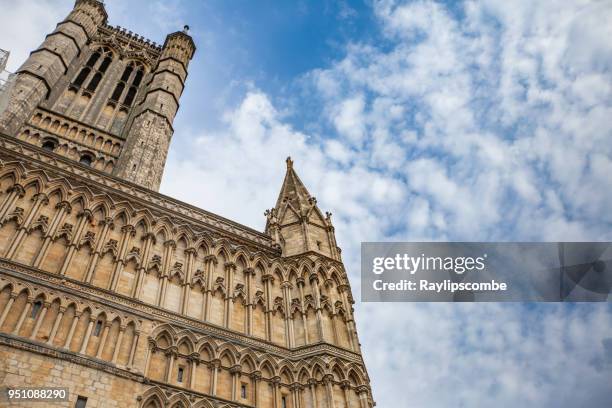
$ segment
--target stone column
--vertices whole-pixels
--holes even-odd
[[[156,352],[157,349],[155,341],[153,339],[149,338],[148,340],[148,344],[146,356],[145,361],[144,375],[148,377],[148,373],[151,359],[152,355]]]
[[[289,281],[285,281],[281,285],[285,302],[285,306],[286,314],[285,318],[286,328],[286,335],[287,343],[289,347],[295,347],[294,326],[291,311],[291,304],[292,292],[291,294],[292,285]]]
[[[118,259],[115,265],[112,275],[111,283],[109,289],[113,291],[116,291],[118,283],[120,279],[125,262],[125,257],[127,250],[129,244],[130,238],[135,236],[135,230],[134,226],[130,225],[124,225],[121,229],[122,234],[121,241],[118,252]]]
[[[292,393],[292,408],[301,408],[300,393],[301,386],[300,384],[296,382],[291,385],[290,389]]]
[[[140,264],[137,273],[136,279],[136,283],[133,288],[132,297],[139,299],[141,298],[143,285],[143,281],[145,277],[146,269],[150,251],[151,246],[155,244],[155,235],[150,232],[145,234],[142,238],[144,242],[142,256]]]
[[[73,318],[69,332],[64,345],[63,348],[68,349],[70,349],[70,346],[75,330],[81,314],[80,312],[75,310],[75,314]]]
[[[323,378],[326,389],[327,403],[327,407],[330,408],[335,408],[335,404],[333,396],[333,376],[330,374],[326,374]]]
[[[266,317],[266,340],[271,341],[272,339],[272,328],[271,319],[272,307],[271,290],[270,286],[274,279],[274,277],[270,274],[265,274],[263,277],[266,302],[265,319]]]
[[[212,364],[212,369],[211,390],[211,395],[216,397],[217,393],[217,388],[218,372],[220,365],[220,360],[216,359],[211,362]]]
[[[58,313],[58,314],[55,319],[52,329],[50,333],[49,338],[47,341],[47,344],[52,344],[64,314],[66,310],[65,306],[60,306]]]
[[[246,314],[247,312],[246,333],[248,336],[252,335],[253,329],[253,302],[252,295],[253,297],[252,282],[252,278],[255,274],[254,268],[247,268],[244,270],[246,277],[246,291],[247,303],[246,308],[247,306]]]
[[[9,193],[3,204],[0,207],[0,220],[3,220],[6,215],[18,199],[23,197],[25,194],[25,189],[19,184],[17,183],[12,186],[8,188],[7,192]]]
[[[369,405],[368,400],[368,391],[366,387],[361,385],[358,389],[358,393],[361,406],[361,408],[369,408],[368,405]]]
[[[195,389],[196,383],[196,379],[197,367],[200,362],[199,359],[199,355],[197,352],[193,352],[190,357],[191,367],[189,386],[190,389]]]
[[[85,280],[86,283],[91,283],[92,281],[94,272],[98,261],[100,257],[100,253],[102,250],[109,230],[114,228],[113,218],[107,217],[101,222],[103,225],[103,227],[99,237],[96,243],[92,259],[88,268]]]
[[[70,213],[72,208],[70,204],[66,201],[62,201],[56,205],[58,211],[53,218],[50,225],[40,250],[37,255],[32,266],[38,269],[43,262],[53,237],[58,227],[63,221],[65,215]]]
[[[224,326],[229,328],[233,311],[233,307],[234,274],[236,270],[236,266],[234,262],[225,262],[225,280],[227,283],[227,291],[225,299],[225,311]]]
[[[255,372],[251,373],[251,377],[253,381],[253,396],[254,406],[256,407],[260,407],[259,400],[259,386],[261,378],[261,372],[259,371],[253,371]]]
[[[298,287],[300,299],[301,311],[302,309],[301,316],[303,321],[305,344],[310,344],[308,324],[304,299],[304,290],[305,282],[303,278],[299,277],[296,281]]]
[[[240,376],[241,372],[241,366],[239,365],[233,365],[235,366],[231,367],[230,372],[232,375],[232,389],[231,398],[234,402],[238,400],[238,389],[237,391],[239,381],[238,380]]]
[[[15,327],[12,332],[13,335],[18,335],[18,334],[25,319],[30,310],[33,300],[32,298],[28,297],[27,301]]]
[[[342,382],[341,387],[343,391],[345,402],[347,408],[352,408],[350,402],[350,397],[349,393],[350,387],[350,383],[346,380]],[[360,407],[356,407],[354,408],[358,408]]]
[[[217,262],[217,258],[213,255],[208,255],[204,258],[206,273],[206,289],[204,295],[204,320],[210,321],[210,317],[211,299],[213,288],[212,275],[212,271],[213,267]]]
[[[83,354],[87,351],[86,350],[93,326],[96,319],[92,317],[89,318],[89,323],[82,343],[80,348],[79,353]]]
[[[176,247],[176,244],[174,240],[169,240],[164,243],[165,248],[163,268],[161,275],[162,280],[161,284],[160,289],[157,305],[164,308],[165,303],[166,293],[168,278],[168,274],[170,270],[170,265],[173,252]]]
[[[319,281],[318,277],[314,272],[310,277],[311,284],[314,288],[315,296],[315,304],[317,320],[317,325],[318,333],[320,341],[325,341],[322,324],[322,316],[320,296]]]
[[[44,302],[44,304],[37,317],[36,318],[36,322],[31,334],[29,338],[31,339],[35,339],[38,331],[51,304],[48,302]]]
[[[34,203],[28,215],[24,221],[18,229],[19,229],[17,236],[13,239],[5,257],[5,258],[12,259],[17,249],[21,244],[21,242],[26,234],[29,226],[43,204],[45,205],[48,204],[48,199],[46,194],[42,193],[37,193],[32,199]]]
[[[274,403],[274,407],[277,408],[281,408],[281,406],[280,377],[277,376],[272,378],[273,395]]]
[[[96,358],[100,359],[106,342],[109,330],[110,330],[111,324],[110,322],[106,321],[104,325],[103,333],[102,334],[96,355]]]
[[[110,361],[114,364],[116,364],[118,356],[119,353],[121,348],[124,334],[126,327],[125,325],[121,325],[119,331],[119,333],[118,338],[113,352],[112,361]]]
[[[0,317],[0,327],[2,326],[17,296],[16,294],[12,293],[11,293],[8,301]]]
[[[59,275],[65,275],[67,270],[74,255],[74,254],[78,249],[78,244],[83,231],[87,222],[93,220],[93,215],[90,210],[86,209],[78,213],[78,222],[75,231],[69,244],[68,252],[60,269]]]
[[[338,286],[347,315],[346,323],[349,336],[349,340],[350,344],[352,350],[357,351],[359,344],[357,339],[355,335],[356,329],[352,312],[352,305],[348,297],[349,286],[344,284]]]
[[[140,331],[135,330],[134,335],[134,337],[131,346],[130,353],[127,364],[127,369],[130,370],[133,368],[135,355],[140,334]]]
[[[174,383],[171,376],[173,371],[174,361],[176,357],[176,351],[172,346],[170,349],[165,352],[165,354],[168,358],[169,360],[166,373],[166,382],[169,383]]]
[[[193,275],[193,267],[195,259],[197,252],[195,248],[188,248],[185,252],[187,257],[186,262],[186,271],[185,280],[183,283],[183,290],[180,309],[182,314],[186,315],[188,311],[191,283]]]
[[[316,391],[316,385],[317,383],[315,379],[312,378],[308,380],[308,384],[310,389],[311,394],[311,398],[313,402],[313,408],[318,408],[319,404],[317,400]]]

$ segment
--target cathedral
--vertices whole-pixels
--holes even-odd
[[[0,406],[182,408],[245,407],[280,408],[372,408],[374,404],[354,322],[352,293],[336,241],[330,213],[323,213],[298,176],[290,157],[286,163],[286,174],[275,206],[265,212],[266,225],[264,233],[158,193],[180,100],[196,45],[186,29],[168,35],[161,46],[124,28],[111,26],[102,0],[77,0],[69,15],[51,32],[3,87],[0,117],[0,392]],[[65,401],[36,403],[7,400],[6,389],[64,387],[69,393]]]

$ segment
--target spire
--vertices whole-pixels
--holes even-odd
[[[307,252],[317,252],[334,259],[339,259],[339,252],[336,245],[330,212],[325,217],[318,207],[316,198],[310,194],[294,169],[294,162],[289,156],[286,160],[286,173],[275,207],[265,212],[267,218],[266,231],[282,249],[283,255],[290,256]]]
[[[306,211],[312,206],[313,202],[316,204],[316,198],[312,197],[298,176],[293,167],[293,161],[291,157],[287,157],[286,162],[287,168],[285,177],[276,203],[275,210],[279,211],[285,202],[290,203],[294,209],[301,212]]]

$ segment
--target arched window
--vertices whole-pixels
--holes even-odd
[[[93,68],[95,64],[99,58],[101,54],[97,51],[96,52],[92,54],[88,61],[86,65],[89,67]]]
[[[133,86],[128,90],[128,92],[123,103],[127,106],[131,106],[135,97],[137,90],[137,88]]]
[[[93,161],[93,157],[89,154],[87,154],[87,153],[80,156],[79,163],[80,163],[87,166],[91,166],[91,165]]]
[[[90,77],[86,90],[93,93],[98,87],[105,73],[112,62],[113,55],[108,47],[103,47],[98,49],[91,55],[86,64],[72,83],[72,86],[76,87],[78,90],[87,80]],[[101,57],[104,57],[101,62]]]
[[[141,68],[136,74],[135,78],[132,85],[138,87],[140,84],[142,80],[143,76],[143,71]]]
[[[74,85],[77,85],[75,86],[80,87],[83,83],[91,71],[92,70],[88,67],[84,67],[74,81]]]
[[[91,92],[94,92],[97,88],[102,78],[102,73],[99,72],[95,74],[92,79],[89,83],[87,87],[87,90]]]
[[[121,81],[126,82],[128,81],[133,70],[133,68],[130,64],[130,66],[126,67],[122,75],[121,80]]]
[[[112,58],[109,56],[107,56],[103,61],[99,69],[100,72],[105,73],[108,68],[108,67],[112,61]]]
[[[115,102],[119,102],[126,87],[128,90],[124,97],[122,104],[127,107],[129,107],[133,104],[138,92],[138,88],[140,85],[144,76],[144,67],[140,62],[132,61],[125,67],[119,82],[116,86],[110,100]]]
[[[33,304],[30,317],[35,319],[42,306],[42,302],[41,301],[37,301]]]
[[[111,97],[111,100],[119,102],[117,101],[119,101],[124,90],[125,86],[123,82],[119,82],[121,83],[118,83]]]
[[[49,151],[54,151],[57,146],[57,141],[56,141],[53,139],[45,139],[42,144],[42,148]]]

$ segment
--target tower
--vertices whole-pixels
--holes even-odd
[[[159,188],[169,146],[173,131],[172,124],[179,107],[179,100],[184,88],[189,63],[195,51],[195,45],[192,39],[187,33],[189,27],[185,26],[184,31],[171,34],[166,38],[156,69],[151,75],[151,79],[142,102],[139,106],[126,133],[126,145],[120,155],[116,173],[119,177],[153,189]]]
[[[31,55],[18,71],[8,98],[8,106],[0,116],[0,128],[3,132],[86,165],[148,188],[158,190],[173,130],[172,125],[187,76],[187,68],[196,46],[186,30],[169,35],[163,47],[151,41],[120,27],[112,27],[107,24],[107,16],[103,3],[96,0],[77,0],[72,11]]]
[[[262,408],[372,408],[374,403],[355,327],[351,289],[336,241],[330,214],[323,215],[288,159],[285,179],[275,207],[269,211],[265,233],[157,193],[176,116],[195,46],[186,29],[169,35],[162,47],[125,29],[108,25],[104,3],[94,0],[77,0],[69,15],[17,71],[8,92],[8,107],[0,116],[0,387],[66,387],[69,391],[69,406],[139,408],[257,407]]]

